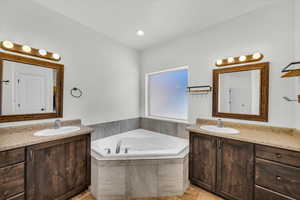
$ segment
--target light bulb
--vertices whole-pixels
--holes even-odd
[[[43,49],[39,49],[39,51],[38,51],[41,56],[43,56],[47,55],[47,51]]]
[[[145,35],[144,31],[140,30],[139,29],[136,33],[136,35],[140,36],[144,36]]]
[[[262,55],[261,53],[254,53],[252,57],[254,58],[252,59],[259,59],[263,56]]]
[[[223,62],[223,60],[219,59],[221,60],[217,60],[216,64],[217,62],[217,65],[221,65]]]
[[[240,56],[239,59],[239,61],[244,62],[242,61],[246,61],[247,57],[245,56]]]
[[[11,42],[6,40],[2,42],[3,46],[6,48],[10,49],[14,47],[14,44]]]
[[[61,59],[60,58],[60,55],[56,53],[53,53],[52,57],[57,60]]]
[[[28,45],[23,45],[22,48],[23,51],[27,53],[31,52],[31,47],[27,46]]]
[[[233,57],[229,57],[231,58],[228,58],[228,63],[233,63],[234,62],[234,58]]]

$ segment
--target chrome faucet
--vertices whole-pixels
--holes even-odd
[[[224,124],[222,120],[220,119],[218,119],[217,124],[218,129],[219,128],[223,128],[224,126]]]
[[[54,123],[54,129],[58,129],[62,127],[61,121],[59,120],[55,120]]]
[[[122,141],[120,140],[119,140],[116,146],[116,154],[119,154],[120,153],[121,145]]]

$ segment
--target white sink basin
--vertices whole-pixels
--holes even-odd
[[[34,136],[53,136],[58,135],[71,133],[76,131],[80,130],[80,127],[74,126],[63,126],[63,127],[56,129],[46,129],[39,131],[35,133],[34,132]]]
[[[210,125],[206,125],[199,127],[204,130],[218,133],[225,134],[239,134],[240,132],[240,131],[236,129],[223,127],[221,128],[216,126]]]

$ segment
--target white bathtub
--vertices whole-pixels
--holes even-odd
[[[188,154],[189,148],[188,149],[189,144],[188,140],[163,134],[142,129],[139,129],[131,131],[112,136],[94,141],[91,143],[92,155],[96,160],[116,160],[139,159],[155,159],[178,158],[183,158]],[[116,146],[119,141],[121,141],[120,153],[116,154]],[[125,152],[126,148],[129,149],[127,153]],[[110,149],[110,153],[108,153],[108,149]]]

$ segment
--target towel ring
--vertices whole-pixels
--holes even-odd
[[[76,87],[75,87],[73,88],[72,88],[70,92],[71,96],[73,96],[75,98],[80,98],[81,97],[83,93],[82,90]],[[75,93],[78,92],[78,94]]]

